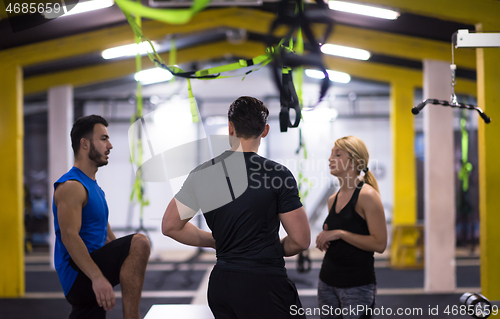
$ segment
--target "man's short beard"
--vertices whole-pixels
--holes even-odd
[[[104,166],[108,164],[108,161],[103,161],[102,158],[104,155],[105,154],[100,154],[96,149],[92,141],[90,141],[90,148],[88,156],[90,160],[94,162],[98,168],[99,167]]]

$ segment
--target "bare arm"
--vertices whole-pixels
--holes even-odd
[[[170,202],[164,214],[162,221],[162,233],[167,236],[181,243],[192,246],[203,247],[211,247],[215,249],[215,241],[211,233],[200,229],[191,223],[189,223],[190,218],[181,219],[179,211],[180,210],[183,216],[193,216],[194,214],[190,213],[186,213],[191,209],[174,198]]]
[[[108,221],[107,230],[107,235],[106,244],[116,239],[116,237],[112,231],[110,227],[109,223]]]
[[[115,298],[112,286],[92,259],[83,241],[79,235],[82,217],[82,209],[87,200],[87,194],[83,185],[76,181],[67,181],[56,188],[55,193],[55,204],[58,209],[58,221],[61,232],[61,240],[75,263],[91,280],[96,297],[97,303],[106,310],[112,309],[115,304]]]
[[[356,234],[343,230],[328,230],[325,224],[324,230],[318,236],[316,241],[317,247],[321,250],[326,250],[330,241],[341,239],[358,248],[367,251],[371,251],[380,253],[384,253],[387,243],[387,230],[383,206],[379,195],[372,187],[366,187],[361,190],[358,201],[358,205],[364,213],[368,227],[370,235],[364,235]],[[329,200],[329,206],[331,209],[331,205]]]
[[[281,240],[285,256],[293,256],[309,248],[310,242],[310,230],[308,218],[304,208],[300,207],[298,209],[285,213],[279,215],[282,224],[288,235]]]
[[[383,205],[379,194],[372,187],[362,188],[359,197],[358,202],[362,211],[364,212],[370,235],[360,235],[345,231],[341,231],[340,238],[352,245],[366,251],[372,251],[380,253],[384,253],[387,243],[387,232],[386,223]]]

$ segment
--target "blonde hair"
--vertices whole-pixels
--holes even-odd
[[[356,165],[355,168],[358,177],[362,170],[363,171],[368,168],[369,155],[368,150],[364,142],[360,138],[353,136],[347,136],[337,139],[334,144],[339,148],[347,152],[354,161]],[[365,172],[363,179],[365,183],[371,186],[379,193],[380,193],[377,182],[373,174],[369,170]]]

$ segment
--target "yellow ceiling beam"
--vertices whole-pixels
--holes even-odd
[[[129,24],[105,29],[10,49],[0,52],[0,60],[9,61],[16,61],[24,66],[92,53],[99,52],[105,49],[133,42],[133,35]],[[447,61],[451,60],[451,45],[443,42],[351,27],[341,25],[337,25],[334,32],[329,38],[329,42],[366,49],[374,53],[415,60],[431,59]],[[271,13],[252,9],[234,8],[221,9],[204,11],[197,15],[191,22],[184,25],[170,25],[156,21],[144,21],[143,26],[144,35],[153,40],[163,39],[167,34],[189,33],[198,32],[219,27],[226,27],[244,29],[253,32],[266,34],[275,15]],[[456,55],[456,62],[459,67],[475,69],[475,51],[471,49],[461,49]],[[315,29],[318,34],[322,31],[317,25]],[[277,34],[283,34],[282,28]]]
[[[132,59],[128,59],[89,67],[30,77],[24,81],[24,94],[29,94],[46,91],[50,87],[65,84],[71,84],[76,87],[88,85],[120,78],[135,73],[135,64]],[[370,80],[391,83],[397,81],[403,81],[417,87],[422,87],[422,71],[376,63],[326,56],[325,61],[328,68],[348,73],[355,77]],[[203,52],[203,59],[207,60],[221,58],[229,55],[245,58],[252,58],[263,53],[266,47],[261,43],[249,41],[239,45],[234,45],[224,41],[180,50],[178,52],[178,63],[184,63],[200,60],[200,52]],[[476,96],[476,85],[474,81],[462,79],[458,79],[456,90],[460,93]],[[144,68],[148,68],[153,66],[147,57],[143,57]],[[161,57],[168,61],[168,53]]]
[[[415,1],[393,0],[356,0],[356,2],[396,9],[401,12],[407,12],[447,20],[473,24],[484,22],[493,23],[499,26],[500,22],[500,2],[496,0],[478,0],[474,1],[468,0],[421,0]],[[420,26],[414,26],[417,28]]]
[[[423,81],[423,71],[377,63],[327,56],[325,60],[326,67],[330,69],[347,73],[354,77],[375,81],[391,83],[398,82],[404,82],[421,89]],[[477,87],[475,81],[459,78],[458,77],[455,89],[457,93],[475,96],[477,95]]]
[[[451,61],[451,37],[449,43],[444,42],[397,34],[347,26],[339,24],[335,26],[334,32],[328,37],[328,42],[331,43],[364,49],[374,53],[414,60],[435,59],[433,60]],[[269,12],[255,11],[250,15],[243,14],[249,9],[237,9],[238,17],[224,21],[221,26],[246,29],[248,31],[258,33],[267,33],[271,22],[275,19],[275,15]],[[455,63],[460,67],[472,69],[476,68],[475,58],[475,49],[460,49],[460,51],[456,52]],[[314,24],[313,30],[318,35],[323,34],[324,28]]]
[[[333,34],[328,38],[328,42],[336,44],[354,47],[367,50],[373,53],[420,61],[428,59],[447,61],[451,62],[451,38],[449,43],[439,41],[420,38],[358,28],[341,25],[337,25]],[[476,69],[476,60],[475,49],[464,49],[466,48],[455,51],[455,63],[460,67],[472,69]]]
[[[42,63],[60,59],[102,51],[108,48],[133,43],[133,33],[131,27],[127,24],[85,33],[8,49],[0,52],[0,60],[16,62],[24,66]],[[200,13],[189,23],[182,25],[171,25],[155,21],[143,21],[143,31],[146,36],[151,39],[160,39],[170,34],[199,32],[216,27],[223,26],[233,19],[240,20],[243,28],[248,27],[252,23],[259,23],[259,30],[268,30],[270,19],[260,20],[259,16],[253,17],[255,10],[234,8],[223,8],[225,9],[209,10]]]
[[[3,1],[0,1],[0,21],[4,19],[8,18],[8,17],[5,6]]]

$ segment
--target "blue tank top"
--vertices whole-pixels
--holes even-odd
[[[58,185],[69,180],[75,180],[81,183],[86,189],[88,196],[87,204],[82,208],[82,219],[81,228],[79,234],[83,241],[89,253],[105,245],[107,235],[108,213],[108,208],[104,193],[97,183],[76,167],[71,167],[73,168],[54,183],[54,192]],[[69,293],[78,273],[69,265],[70,256],[61,239],[61,233],[58,221],[58,211],[53,198],[53,203],[54,225],[56,237],[54,258],[56,271],[58,275],[65,295]]]

